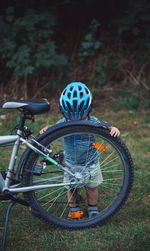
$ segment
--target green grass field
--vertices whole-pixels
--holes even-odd
[[[45,224],[38,219],[31,215],[27,208],[16,204],[11,211],[9,220],[7,237],[6,250],[11,251],[34,250],[51,251],[55,250],[64,251],[78,251],[83,250],[90,251],[111,250],[140,251],[150,250],[150,166],[150,116],[149,111],[131,111],[127,110],[117,111],[110,111],[107,107],[100,116],[97,108],[91,112],[101,120],[110,121],[121,130],[121,137],[128,147],[131,153],[134,162],[135,172],[134,182],[131,194],[123,207],[113,218],[103,225],[98,227],[80,231],[70,231],[53,228]],[[32,124],[28,122],[34,130],[35,136],[43,126],[54,124],[62,115],[53,112],[47,115],[36,116],[36,122]],[[1,135],[9,134],[9,129],[13,127],[18,121],[18,113],[6,113],[6,111],[2,111],[0,117]],[[2,241],[4,226],[4,220],[8,202],[0,202],[0,246]],[[1,164],[0,170],[5,170],[8,159],[6,155],[9,151],[5,149],[0,148]]]

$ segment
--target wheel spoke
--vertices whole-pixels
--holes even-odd
[[[42,199],[51,195],[54,193],[56,193],[64,188],[61,187],[57,189],[56,189],[53,191],[47,194],[46,192],[46,195],[42,196],[43,197],[38,198],[38,201],[42,200]],[[40,192],[42,191],[37,191],[37,193]]]
[[[101,167],[103,167],[109,164],[115,160],[120,158],[118,157],[120,156],[118,156],[106,163],[107,164],[102,165],[109,157],[110,159],[111,154],[101,163]],[[113,154],[113,153],[112,152],[112,154]]]

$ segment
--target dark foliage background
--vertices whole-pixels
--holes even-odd
[[[150,103],[149,100],[150,77],[149,70],[150,62],[149,58],[150,52],[150,32],[149,28],[150,22],[150,2],[147,0],[129,0],[125,1],[113,0],[54,0],[36,0],[18,1],[1,1],[0,6],[0,61],[1,65],[0,78],[0,84],[1,100],[12,98],[50,97],[58,94],[63,87],[68,83],[72,81],[83,81],[89,86],[98,98],[103,98],[106,102],[108,98],[115,102],[117,99],[122,107],[127,106],[132,109],[136,109],[140,107],[149,108]]]
[[[121,130],[121,137],[129,149],[133,159],[135,171],[134,184],[129,198],[121,211],[114,216],[108,223],[100,227],[79,231],[68,231],[51,228],[32,216],[25,207],[15,205],[10,215],[8,227],[6,250],[18,250],[69,250],[73,251],[82,250],[90,251],[95,250],[118,251],[122,250],[135,251],[145,251],[150,250],[150,215],[149,211],[150,199],[149,165],[150,153],[150,118],[149,114],[150,102],[150,75],[149,71],[150,65],[150,0],[40,0],[28,0],[24,1],[16,0],[0,0],[0,102],[9,99],[41,97],[46,97],[50,101],[52,113],[36,116],[36,123],[27,125],[34,130],[34,135],[38,134],[42,127],[55,124],[61,117],[58,101],[60,93],[66,84],[72,81],[84,81],[92,91],[94,98],[93,115],[104,121],[110,121]],[[11,128],[18,124],[19,116],[18,111],[7,111],[1,109],[0,115],[1,135],[8,135]],[[8,165],[11,146],[0,149],[1,160],[0,170],[6,170]],[[2,243],[5,216],[8,202],[0,203],[0,243]],[[25,146],[21,145],[21,153]]]

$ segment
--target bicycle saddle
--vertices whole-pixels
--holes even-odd
[[[4,102],[4,105],[3,103],[2,108],[11,109],[18,109],[22,112],[25,112],[32,115],[40,114],[46,112],[50,109],[50,105],[48,101],[46,101],[48,100],[43,98],[43,99],[20,100],[12,100]]]

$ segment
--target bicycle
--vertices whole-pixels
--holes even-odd
[[[21,113],[19,125],[13,130],[13,135],[5,136],[0,136],[0,145],[12,143],[14,144],[7,172],[0,172],[0,200],[7,199],[20,203],[29,207],[29,211],[37,217],[54,226],[67,229],[80,229],[92,227],[103,223],[115,214],[122,206],[127,199],[132,187],[134,170],[132,159],[130,154],[126,146],[120,138],[111,137],[109,131],[106,127],[111,123],[93,123],[86,121],[71,121],[58,124],[51,127],[44,133],[35,137],[32,135],[33,131],[25,126],[26,120],[33,120],[34,116],[49,111],[50,105],[46,99],[38,99],[40,100],[7,101],[3,104],[2,108],[18,109]],[[87,204],[86,195],[87,185],[91,177],[87,168],[89,159],[94,159],[95,155],[99,155],[99,162],[103,178],[102,182],[98,187],[98,203],[99,213],[93,217],[89,218],[87,211]],[[89,136],[89,141],[88,150],[86,154],[87,163],[71,170],[64,160],[64,155],[63,138],[76,137],[78,144],[79,137],[84,142],[84,138]],[[74,217],[68,218],[68,210],[69,204],[66,193],[70,189],[74,198],[79,205],[83,214],[81,217]],[[16,160],[19,150],[20,144],[25,144],[27,148],[21,157],[16,168]],[[17,196],[21,193],[24,193],[24,200]],[[66,174],[71,178],[66,182],[64,178]]]

